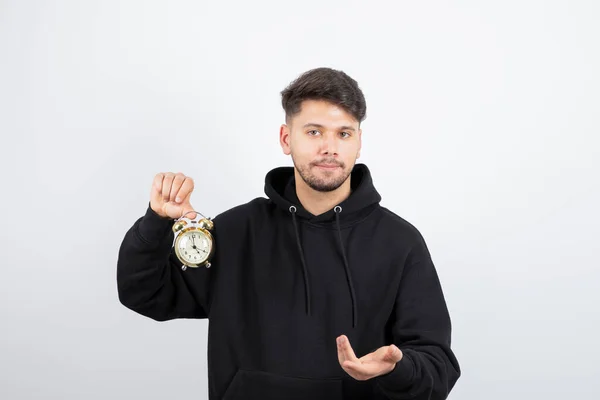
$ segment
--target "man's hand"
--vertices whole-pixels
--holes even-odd
[[[186,176],[182,173],[165,172],[156,174],[153,181],[150,197],[150,205],[153,211],[162,217],[176,219],[184,215],[187,211],[193,211],[187,215],[188,218],[195,219],[196,215],[190,203],[190,198],[194,188],[194,180],[190,177]]]
[[[397,363],[402,359],[403,355],[402,351],[394,345],[380,347],[379,349],[360,358],[357,358],[350,344],[348,339],[345,335],[341,335],[337,339],[338,358],[341,366],[349,375],[358,380],[367,380],[382,375],[386,374],[392,371]]]

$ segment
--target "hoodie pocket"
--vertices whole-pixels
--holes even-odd
[[[333,400],[342,399],[342,380],[334,378],[324,379],[301,378],[284,376],[272,373],[260,371],[252,371],[240,369],[236,373],[224,395],[223,400],[252,400],[256,399],[267,400],[304,400],[309,399],[313,400],[324,399]]]

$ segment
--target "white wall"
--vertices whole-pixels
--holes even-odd
[[[600,397],[599,244],[600,167],[598,146],[600,98],[600,3],[593,1],[316,2],[86,1],[0,1],[0,118],[2,177],[2,223],[0,297],[0,399],[123,399],[206,398],[206,321],[181,320],[160,324],[132,313],[118,303],[115,279],[117,251],[125,231],[146,209],[152,176],[159,171],[184,171],[198,182],[192,204],[209,216],[263,194],[263,175],[272,167],[292,164],[278,146],[278,129],[283,120],[279,91],[302,71],[322,65],[342,69],[358,80],[366,95],[368,109],[361,160],[370,166],[385,205],[416,225],[427,239],[439,272],[453,320],[453,346],[464,370],[451,399],[588,399]]]

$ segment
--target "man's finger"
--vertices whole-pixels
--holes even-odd
[[[342,354],[345,360],[353,361],[354,362],[358,361],[358,359],[355,354],[352,348],[348,339],[345,335],[341,335],[341,336],[337,338],[338,349],[338,353]]]
[[[161,193],[162,189],[162,184],[164,176],[164,174],[162,173],[157,173],[154,178],[153,181],[153,188],[157,191],[155,192]]]
[[[342,366],[347,373],[354,378],[360,380],[366,380],[371,378],[377,375],[377,368],[373,365],[365,365],[358,362],[347,361],[346,360]]]
[[[341,344],[341,337],[336,338],[336,339],[338,358],[340,365],[342,365],[347,358],[346,357],[345,353]]]
[[[390,345],[387,350],[386,355],[385,353],[384,360],[387,361],[396,363],[398,362],[402,359],[403,355],[402,351],[394,345]]]
[[[175,174],[169,172],[164,174],[164,178],[163,179],[161,192],[163,199],[164,203],[169,202],[170,193],[171,191],[172,183],[175,177]]]
[[[179,174],[176,174],[172,182],[169,199],[170,202],[175,202],[176,198],[177,195],[186,178],[182,173],[177,173]]]
[[[363,363],[368,362],[372,362],[376,360],[375,353],[371,352],[373,353],[369,353],[359,359],[360,362]]]
[[[194,183],[193,179],[189,177],[185,177],[181,186],[178,192],[176,194],[175,192],[174,200],[178,203],[180,203],[189,198],[194,188]]]

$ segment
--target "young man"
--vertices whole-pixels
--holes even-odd
[[[300,76],[281,93],[287,122],[280,128],[280,143],[285,154],[291,156],[295,167],[278,167],[266,174],[265,192],[269,199],[260,197],[226,211],[214,218],[215,251],[211,267],[183,269],[173,250],[173,220],[194,209],[190,201],[194,180],[181,173],[158,173],[153,182],[149,207],[126,234],[119,251],[117,277],[119,297],[122,304],[140,314],[159,321],[181,318],[209,318],[208,356],[209,399],[424,399],[445,399],[460,375],[459,364],[451,349],[451,322],[439,280],[425,241],[416,228],[378,203],[381,199],[366,164],[355,164],[361,149],[361,124],[367,112],[364,97],[355,80],[340,71],[319,67]]]

